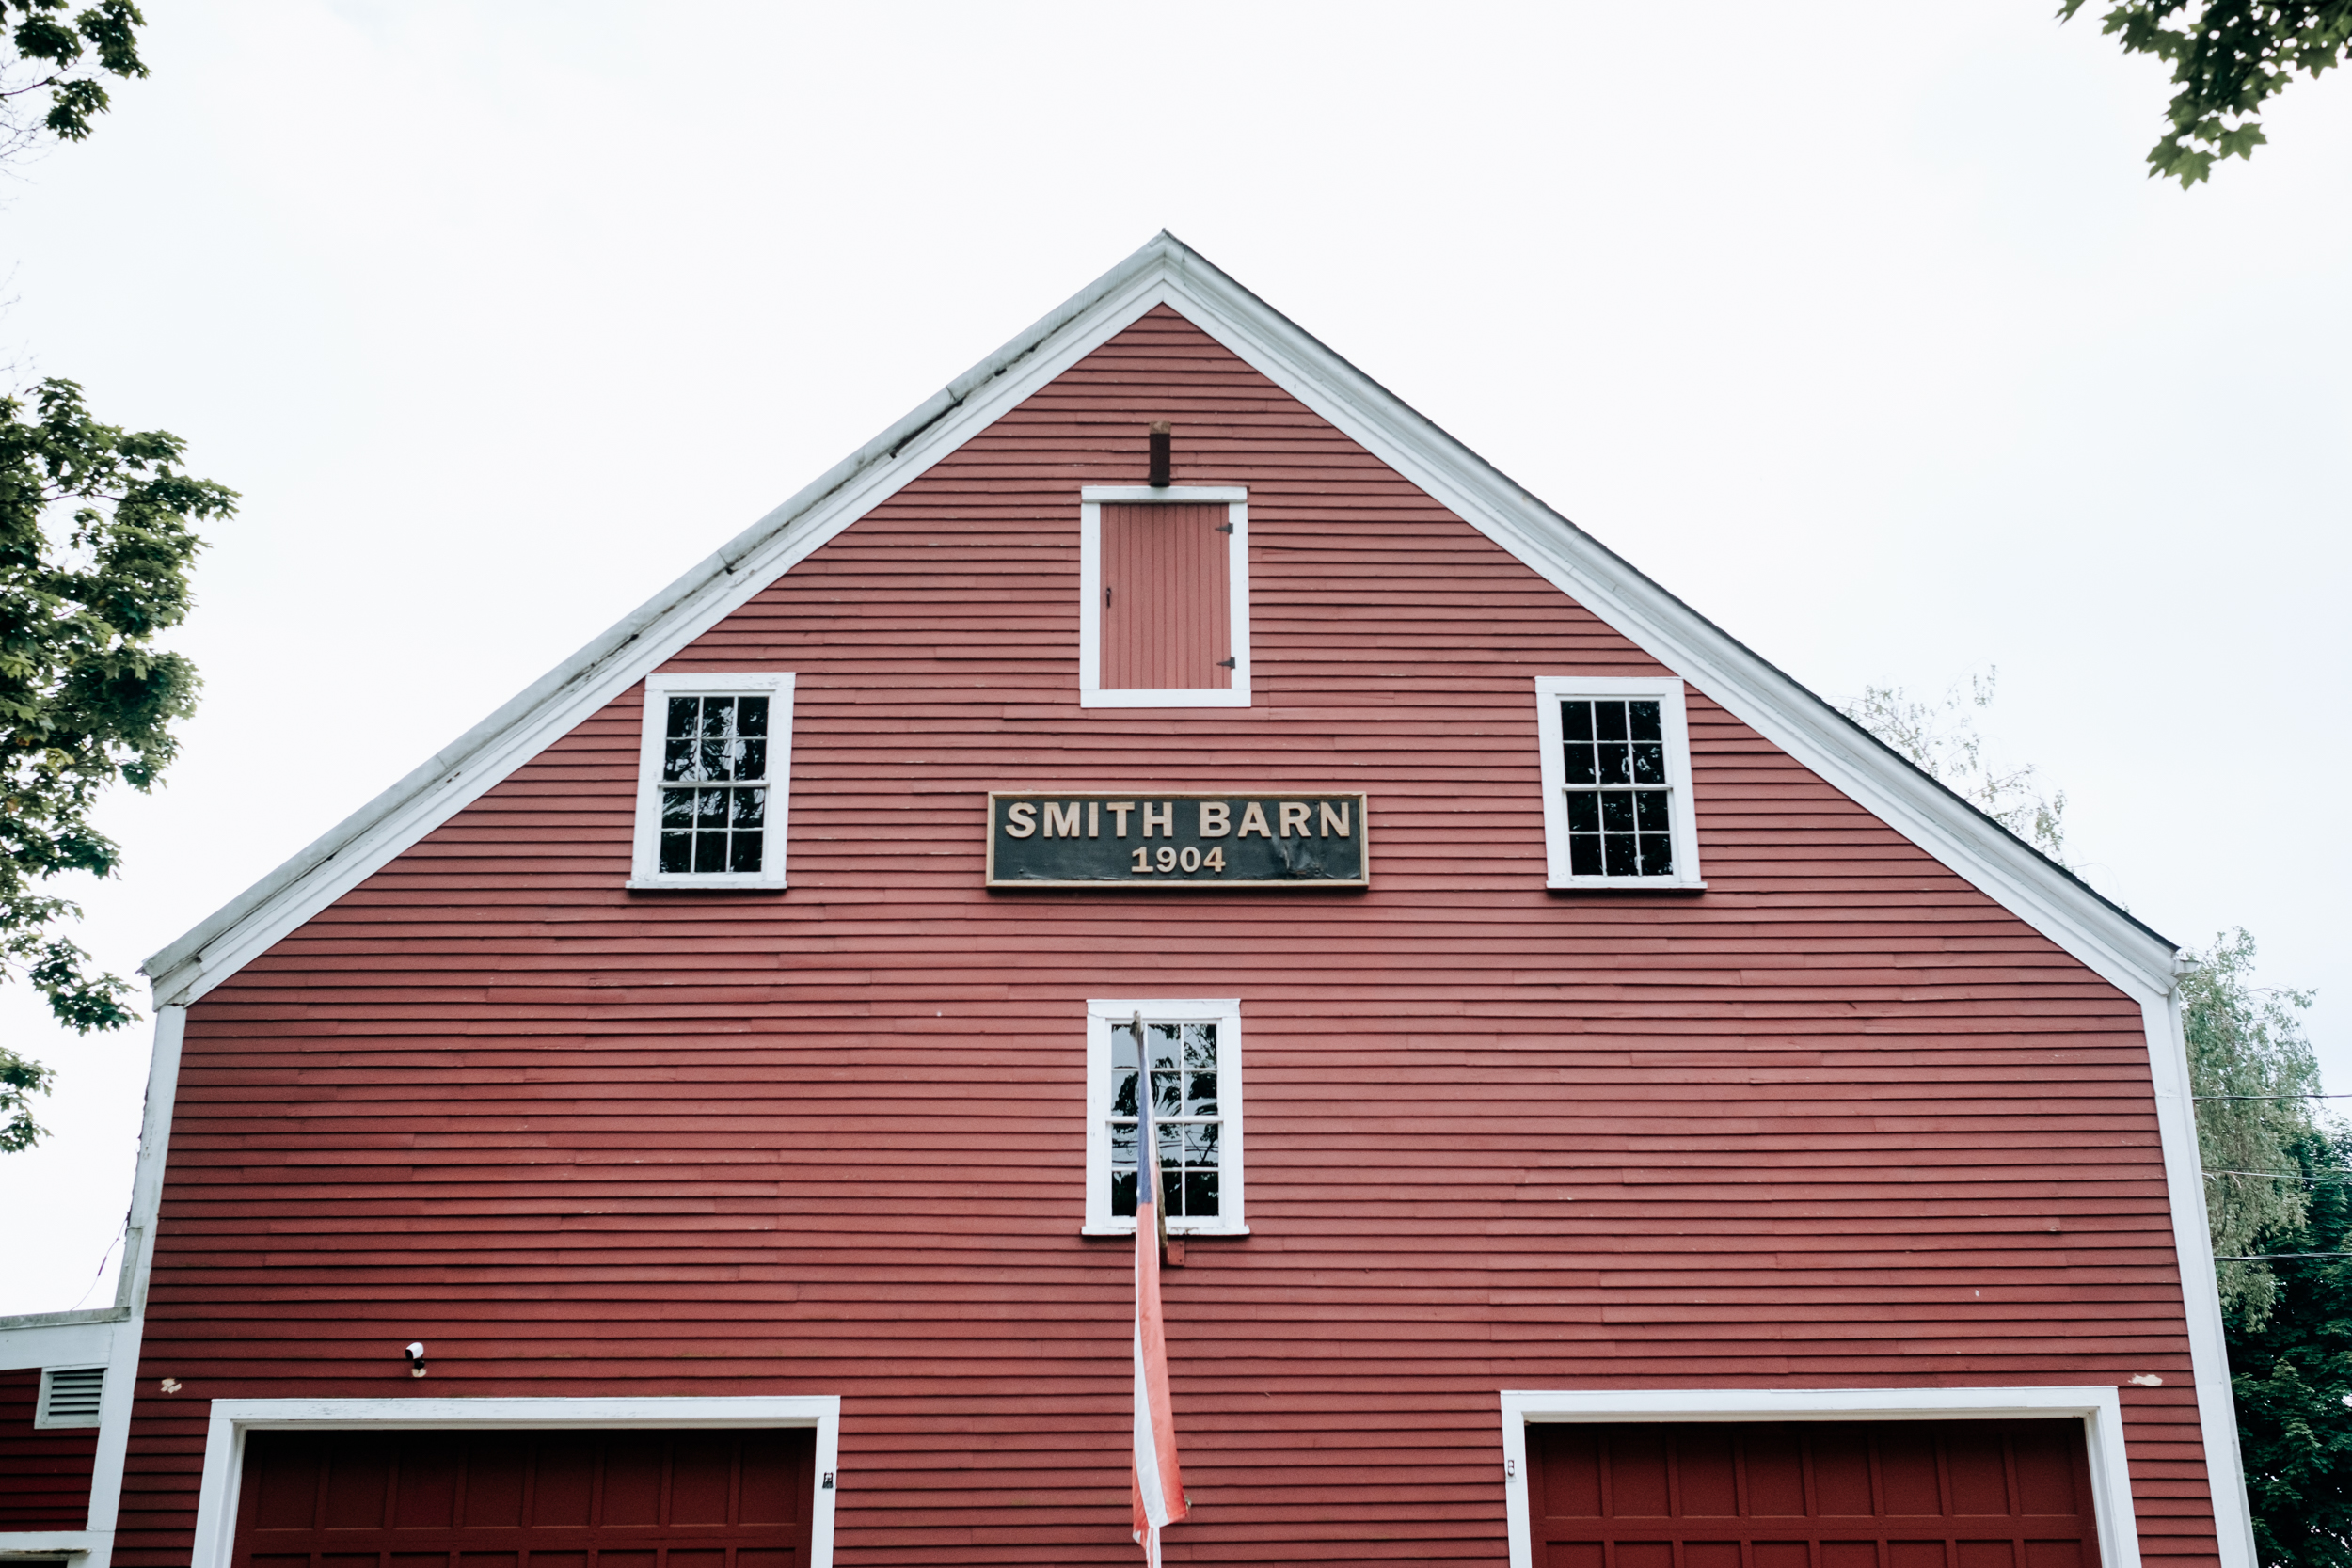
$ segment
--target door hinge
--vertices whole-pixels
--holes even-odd
[[[1234,532],[1234,526],[1229,522],[1214,526],[1216,531],[1231,534]]]
[[[1113,594],[1112,588],[1106,584],[1104,589],[1104,605],[1108,608],[1112,603]]]
[[[1237,669],[1237,663],[1234,657],[1230,657],[1217,661],[1218,667],[1230,669]]]

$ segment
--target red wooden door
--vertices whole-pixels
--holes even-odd
[[[574,1430],[257,1432],[246,1439],[234,1568],[807,1568],[813,1499],[814,1433],[809,1430],[670,1431]]]
[[[2055,1421],[1650,1424],[1533,1423],[1528,1429],[1529,1494],[1536,1568],[2099,1568],[2085,1440],[2078,1422]]]
[[[1100,687],[1104,689],[1231,689],[1233,676],[1230,611],[1230,558],[1227,506],[1221,503],[1103,504],[1100,515],[1103,580]]]

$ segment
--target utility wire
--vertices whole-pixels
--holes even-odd
[[[2312,1176],[2300,1173],[2233,1170],[2208,1170],[2201,1173],[2208,1177],[2220,1176],[2233,1176],[2286,1180],[2297,1180],[2325,1184],[2352,1184],[2352,1176]]]
[[[2249,1261],[2280,1259],[2335,1258],[2352,1257],[2352,1251],[2334,1251],[2278,1253],[2254,1255],[2229,1255],[2217,1257],[2215,1261]]]
[[[2301,1093],[2280,1095],[2209,1095],[2192,1096],[2193,1100],[2200,1101],[2280,1101],[2315,1099],[2352,1098],[2352,1093]]]

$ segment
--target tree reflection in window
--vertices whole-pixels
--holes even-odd
[[[1147,1020],[1143,1026],[1145,1049],[1149,1052],[1154,1128],[1159,1143],[1162,1203],[1166,1219],[1214,1218],[1218,1215],[1219,1145],[1222,1122],[1218,1103],[1217,1024],[1206,1022],[1154,1022]],[[1111,1213],[1131,1219],[1136,1212],[1138,1093],[1144,1077],[1131,1023],[1106,1022],[1111,1049],[1110,1160]]]

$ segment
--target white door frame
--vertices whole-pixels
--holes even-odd
[[[1501,1398],[1510,1568],[1533,1568],[1533,1552],[1524,1429],[1530,1422],[1647,1422],[2078,1418],[2085,1430],[2103,1568],[2141,1568],[2122,1429],[2120,1400],[2114,1386],[1850,1389],[1502,1390]]]
[[[231,1561],[245,1438],[248,1431],[291,1429],[715,1428],[805,1427],[815,1429],[817,1481],[813,1505],[811,1568],[831,1568],[840,1409],[839,1396],[690,1397],[214,1400],[211,1403],[191,1568],[227,1568]]]

